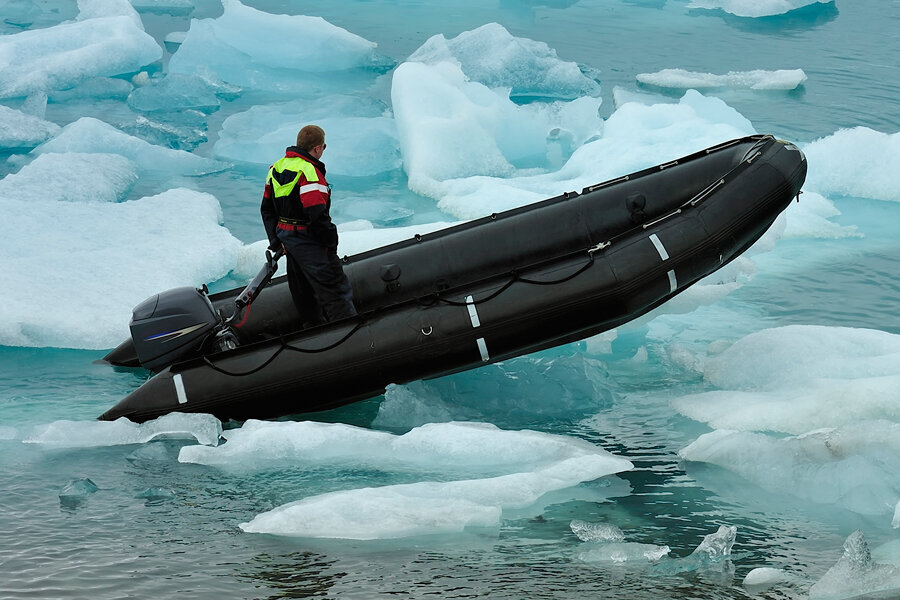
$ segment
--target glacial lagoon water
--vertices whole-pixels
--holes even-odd
[[[5,2],[0,9],[0,275],[6,291],[0,321],[0,598],[377,598],[807,598],[889,597],[900,592],[900,237],[900,114],[897,109],[900,3],[670,0],[333,1],[316,5],[275,0],[83,0],[75,2]],[[800,145],[811,165],[803,195],[749,253],[647,317],[595,338],[434,381],[391,387],[385,395],[337,410],[270,422],[222,423],[203,415],[174,415],[143,425],[94,419],[149,375],[94,363],[126,336],[130,309],[148,295],[178,285],[239,286],[257,271],[265,244],[257,213],[264,171],[306,120],[324,124],[342,252],[350,253],[634,171],[740,135],[769,132]]]

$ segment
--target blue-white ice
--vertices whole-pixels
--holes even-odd
[[[842,556],[821,579],[812,585],[809,591],[809,600],[834,600],[859,597],[895,598],[900,591],[900,568],[895,560],[893,564],[883,564],[875,560],[863,533],[857,530],[848,537],[843,546],[844,551]]]
[[[0,147],[11,156],[0,182],[0,282],[23,293],[4,298],[0,345],[110,348],[126,337],[131,307],[151,294],[171,287],[250,278],[257,271],[266,240],[238,241],[227,228],[217,197],[193,190],[191,177],[224,171],[230,162],[266,165],[290,143],[299,123],[315,119],[329,131],[329,173],[352,177],[406,170],[411,190],[433,200],[448,216],[443,221],[402,228],[379,228],[366,221],[340,222],[342,253],[351,254],[639,170],[757,130],[750,120],[713,94],[688,90],[678,99],[619,90],[612,113],[601,119],[597,81],[541,42],[512,36],[498,24],[428,41],[394,71],[370,41],[316,18],[274,16],[229,0],[221,17],[192,21],[187,35],[170,35],[175,53],[165,70],[160,49],[124,2],[79,2],[79,19],[0,37],[0,97],[13,100],[0,108]],[[671,363],[695,370],[713,391],[672,399],[675,410],[713,430],[684,445],[685,463],[709,462],[769,491],[868,515],[888,526],[900,527],[899,399],[898,336],[874,330],[807,326],[762,329],[756,318],[722,304],[729,294],[757,276],[757,261],[782,240],[867,242],[864,229],[841,220],[832,200],[842,196],[900,202],[894,167],[900,163],[900,135],[856,127],[801,145],[811,162],[805,193],[749,253],[631,327],[647,327],[647,340],[664,346]],[[610,399],[597,375],[617,333],[589,339],[578,358],[527,358],[482,370],[468,382],[481,404],[452,397],[453,379],[391,387],[374,424],[412,433],[395,435],[340,426],[251,422],[228,434],[222,447],[187,446],[180,456],[241,475],[240,471],[345,464],[403,471],[414,484],[319,492],[258,516],[244,528],[302,536],[385,538],[496,525],[505,512],[539,502],[551,490],[571,497],[571,485],[628,468],[628,462],[566,438],[446,422],[467,418],[516,423],[515,400],[487,393],[493,388],[537,390],[560,403],[544,410],[594,412]],[[56,123],[44,119],[60,104],[129,98],[129,118],[186,110],[207,113],[243,93],[248,108],[208,127],[215,146],[203,156],[150,143],[90,116]],[[0,440],[67,447],[141,444],[162,437],[187,435],[214,446],[220,431],[218,422],[191,424],[165,418],[149,424],[58,422],[24,431],[0,425]],[[896,588],[895,573],[862,560],[813,588],[822,598]],[[797,87],[800,73],[749,70],[720,80],[706,73],[692,87]],[[691,6],[765,17],[818,2],[695,2]],[[312,36],[328,52],[284,68],[296,35]],[[623,556],[655,561],[622,539],[627,547],[598,550],[597,561]],[[190,11],[183,1],[134,2],[141,11]],[[48,213],[68,225],[55,230],[52,243],[34,241]],[[625,368],[645,369],[649,350],[641,346]],[[678,336],[702,321],[705,333],[685,345]],[[574,398],[560,395],[547,371],[569,382]],[[696,568],[703,555],[670,564],[674,570]],[[604,532],[580,528],[600,544]],[[755,576],[770,584],[775,574],[759,571]],[[549,101],[516,103],[535,96]]]
[[[316,538],[379,539],[464,531],[467,527],[497,527],[504,509],[523,509],[539,501],[544,495],[632,468],[631,463],[584,441],[532,431],[505,431],[484,423],[449,423],[424,425],[400,435],[337,424],[306,422],[277,423],[248,421],[239,429],[226,432],[227,443],[218,447],[190,446],[181,449],[180,462],[195,462],[235,470],[335,466],[388,470],[444,472],[443,480],[329,492],[304,498],[269,511],[240,526],[244,531]]]
[[[744,71],[738,72],[732,71],[721,75],[688,71],[683,69],[665,69],[654,73],[641,73],[636,76],[637,81],[642,84],[665,88],[705,90],[710,89],[721,89],[782,90],[791,90],[797,88],[808,78],[802,69],[787,69],[771,71],[761,70]]]
[[[819,4],[829,4],[835,0],[711,0],[693,0],[687,5],[691,8],[710,9],[719,9],[737,16],[755,18],[780,15],[802,8]]]
[[[586,74],[573,62],[560,60],[556,52],[545,43],[525,38],[514,37],[499,23],[489,23],[471,31],[466,31],[449,40],[440,34],[433,36],[409,57],[408,61],[434,65],[444,62],[456,63],[468,79],[482,84],[492,89],[502,88],[512,97],[540,97],[570,100],[586,96],[595,96],[600,94],[600,84]]]
[[[142,444],[159,439],[192,439],[201,444],[214,445],[218,444],[222,428],[221,423],[211,415],[173,413],[142,424],[136,424],[124,418],[113,421],[56,421],[45,425],[35,426],[28,432],[23,433],[21,439],[23,443],[40,445],[50,448],[83,448],[138,444]]]
[[[286,146],[292,144],[298,130],[307,122],[316,122],[327,131],[329,150],[327,167],[329,174],[367,176],[398,169],[401,165],[400,152],[395,123],[389,107],[383,102],[372,98],[337,94],[311,100],[300,100],[254,106],[246,111],[229,116],[224,122],[214,149],[216,156],[228,160],[256,163],[268,166],[283,152]]]
[[[218,18],[192,19],[189,31],[168,65],[169,73],[218,77],[227,82],[245,88],[263,90],[269,95],[280,94],[286,97],[319,97],[327,87],[337,91],[349,75],[361,76],[356,71],[389,65],[377,53],[375,44],[317,17],[301,15],[274,15],[244,5],[237,0],[223,0],[224,14]],[[302,39],[303,53],[298,52],[298,41]]]
[[[59,132],[60,127],[54,123],[39,117],[27,114],[19,110],[0,105],[0,147],[12,149],[30,149],[47,140]]]
[[[161,58],[163,51],[153,38],[145,32],[139,17],[127,0],[79,0],[79,7],[81,11],[77,20],[63,23],[50,28],[29,30],[0,37],[0,98],[26,97],[30,94],[69,88],[91,78],[131,73]]]

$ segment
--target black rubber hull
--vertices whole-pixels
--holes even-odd
[[[597,186],[345,259],[361,317],[295,333],[296,319],[284,277],[273,281],[253,305],[251,317],[241,330],[242,345],[237,350],[184,361],[161,371],[99,418],[110,420],[124,416],[139,423],[170,412],[209,412],[222,419],[268,418],[327,409],[381,394],[387,385],[444,375],[591,336],[637,318],[735,258],[759,238],[799,192],[806,175],[806,160],[798,149],[768,136],[752,136]],[[135,365],[129,339],[106,358],[112,364]],[[387,265],[399,266],[401,277],[390,286],[380,276]],[[240,289],[213,296],[214,304],[227,308]]]

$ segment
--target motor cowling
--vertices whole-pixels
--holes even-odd
[[[192,287],[180,287],[154,295],[135,307],[129,326],[136,353],[142,367],[158,371],[193,353],[199,353],[210,334],[221,330],[223,325],[221,316],[217,313],[205,292]]]

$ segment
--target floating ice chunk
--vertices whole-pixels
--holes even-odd
[[[330,23],[319,17],[269,14],[246,6],[236,0],[223,0],[224,14],[216,19],[194,19],[184,40],[170,60],[168,67],[170,73],[196,74],[204,69],[211,69],[227,82],[249,88],[264,89],[268,92],[298,92],[307,96],[318,95],[321,86],[329,84],[329,78],[337,85],[342,85],[332,73],[327,79],[315,75],[329,72],[386,67],[388,63],[375,52],[375,44]],[[302,59],[285,61],[285,57],[297,56],[297,40],[303,40]]]
[[[630,463],[606,453],[593,445],[576,439],[530,431],[506,431],[489,424],[456,422],[424,425],[399,436],[387,433],[340,424],[309,422],[268,422],[249,420],[241,428],[227,431],[222,435],[229,441],[220,447],[188,446],[181,450],[178,461],[244,469],[268,468],[281,463],[296,465],[301,461],[311,466],[336,463],[353,463],[379,468],[385,467],[459,469],[468,473],[495,474],[555,463],[570,457],[589,456],[604,456],[613,468],[630,469]]]
[[[149,506],[161,504],[167,501],[175,498],[175,493],[171,489],[160,487],[150,487],[138,492],[134,498],[146,500],[145,504]]]
[[[810,600],[835,600],[891,591],[900,592],[900,568],[890,565],[880,565],[872,559],[868,544],[862,532],[857,530],[846,539],[843,546],[844,551],[842,556],[821,579],[811,586],[809,596]]]
[[[586,76],[575,63],[560,60],[555,51],[542,42],[512,36],[503,26],[497,23],[489,23],[471,31],[466,31],[449,40],[440,34],[433,36],[406,60],[413,62],[421,62],[432,65],[446,61],[458,63],[467,77],[491,88],[510,88],[510,96],[543,97],[563,99],[573,99],[585,96],[597,96],[600,92],[600,85],[594,80]]]
[[[282,155],[286,146],[292,145],[300,128],[308,123],[315,123],[325,129],[328,140],[328,153],[325,158],[329,174],[367,176],[401,168],[399,145],[394,120],[386,115],[389,111],[388,107],[378,100],[340,95],[331,95],[311,101],[295,101],[279,104],[256,106],[247,111],[229,116],[224,122],[214,149],[216,155],[224,159],[269,165]]]
[[[864,235],[858,232],[856,226],[841,226],[828,220],[831,217],[840,215],[841,213],[830,200],[815,192],[806,192],[802,197],[802,202],[793,202],[784,213],[787,217],[785,230],[783,234],[783,238],[806,238],[833,239],[853,237],[864,237]]]
[[[455,141],[452,133],[445,138],[436,130],[434,136],[415,137],[420,133],[413,129],[408,141],[405,137],[401,110],[396,111],[405,165],[410,175],[410,188],[439,199],[438,207],[462,218],[479,217],[494,211],[513,208],[570,190],[576,190],[638,170],[662,163],[728,140],[754,133],[752,123],[719,99],[705,96],[691,89],[678,102],[648,106],[635,102],[624,104],[602,124],[602,138],[574,143],[575,150],[562,168],[555,172],[535,175],[528,174],[500,179],[492,177],[472,177],[470,154],[465,151],[469,142]],[[454,179],[427,186],[428,177],[440,173]],[[444,166],[432,171],[428,164],[440,158],[451,164],[461,163],[459,167]],[[425,114],[407,124],[411,128],[430,120]],[[447,147],[434,143],[435,139],[448,140]],[[534,127],[533,123],[523,123],[523,127]],[[467,109],[466,115],[479,113]]]
[[[770,391],[715,391],[680,397],[672,402],[673,407],[681,414],[719,429],[768,431],[798,434],[825,427],[833,427],[865,420],[889,419],[900,420],[900,375],[880,377],[863,377],[847,379],[816,379],[793,387]]]
[[[51,198],[60,202],[85,203],[112,203],[122,201],[137,179],[136,167],[132,161],[118,154],[100,154],[71,152],[62,154],[49,152],[40,155],[18,172],[0,179],[0,198],[15,199],[30,199]],[[40,177],[40,174],[53,171],[57,176],[49,179]]]
[[[715,533],[706,535],[701,543],[691,554],[712,561],[716,561],[721,560],[731,555],[731,551],[736,538],[737,530],[736,526],[731,526],[721,525]]]
[[[187,31],[175,31],[167,34],[164,39],[164,43],[167,50],[172,53],[176,52],[177,50],[184,41],[187,35]]]
[[[637,81],[642,84],[664,88],[704,90],[725,88],[736,89],[767,90],[792,90],[797,88],[808,78],[802,69],[768,71],[764,70],[755,70],[739,72],[731,71],[722,75],[707,73],[693,72],[681,69],[665,69],[654,73],[641,73],[636,76]]]
[[[708,362],[705,369],[705,378],[719,388],[749,390],[779,390],[820,378],[849,379],[900,375],[900,335],[869,329],[841,327],[791,325],[756,332],[741,339],[726,351]],[[759,377],[759,373],[765,373],[766,377]]]
[[[423,482],[327,493],[287,504],[257,516],[252,521],[239,525],[245,532],[320,538],[361,539],[387,539],[418,535],[461,532],[470,527],[498,527],[503,508],[517,509],[531,505],[545,494],[599,478],[625,466],[627,461],[612,458],[604,453],[574,456],[531,471],[486,478],[443,482]]]
[[[781,15],[800,8],[817,4],[829,4],[835,0],[692,0],[688,5],[689,8],[710,9],[719,9],[737,16],[754,18]]]
[[[39,154],[49,152],[75,152],[90,153],[95,152],[116,153],[131,159],[139,168],[141,172],[163,172],[167,174],[194,175],[202,175],[222,170],[228,167],[227,163],[205,158],[185,151],[159,147],[133,136],[127,134],[100,120],[89,117],[84,117],[65,126],[57,136],[34,149],[31,154]]]
[[[0,148],[16,149],[25,148],[32,148],[45,141],[59,132],[60,128],[56,124],[8,107],[0,105]]]
[[[174,112],[192,109],[209,114],[219,109],[221,103],[218,97],[209,87],[204,79],[196,75],[186,75],[174,73],[157,80],[152,80],[150,85],[138,87],[128,96],[127,103],[132,109],[143,112]]]
[[[216,445],[222,432],[221,422],[211,415],[199,413],[172,413],[138,425],[123,417],[111,422],[101,421],[59,421],[34,427],[31,433],[22,438],[23,443],[40,444],[57,448],[99,447],[145,443],[155,439],[196,439],[200,444]]]
[[[213,281],[225,276],[234,265],[241,243],[220,225],[222,214],[217,200],[209,194],[183,189],[173,189],[159,195],[121,203],[58,202],[41,194],[35,197],[0,195],[0,254],[0,279],[13,288],[27,291],[8,298],[4,305],[4,317],[0,323],[0,345],[90,348],[109,348],[120,342],[134,306],[151,295],[170,288]],[[117,194],[115,184],[98,177],[106,167],[72,175],[72,189],[90,189],[84,179],[99,180],[111,197]],[[54,245],[31,243],[35,231],[41,231],[48,214],[67,226],[54,229]],[[53,264],[53,277],[35,277],[33,264]]]
[[[44,29],[30,30],[11,35],[0,36],[0,62],[4,67],[0,72],[0,98],[21,97],[37,91],[47,92],[68,88],[93,77],[114,75],[132,72],[162,57],[162,49],[139,25],[139,18],[135,13],[134,18],[127,16],[106,16],[65,23]],[[85,7],[101,6],[106,4],[90,5],[85,3]]]
[[[494,91],[480,83],[468,80],[456,63],[442,62],[432,66],[408,61],[397,68],[393,76],[391,94],[404,165],[412,191],[440,199],[447,194],[446,180],[464,178],[459,185],[471,192],[482,192],[492,180],[473,181],[474,176],[507,177],[516,174],[517,169],[542,168],[569,155],[573,150],[598,133],[603,126],[598,114],[599,100],[585,97],[570,103],[515,105],[505,92]],[[440,207],[463,219],[490,212],[485,205],[486,198],[503,198],[506,194],[491,190],[488,195],[477,193],[477,215],[465,207],[439,203]],[[521,204],[540,199],[540,192],[512,194],[511,202]]]
[[[799,436],[775,437],[759,433],[718,430],[702,435],[678,453],[681,458],[688,461],[702,462],[720,466],[773,493],[792,495],[804,501],[838,506],[865,515],[888,515],[893,512],[900,490],[900,424],[883,421],[865,421],[832,429],[818,430]]]
[[[624,534],[620,528],[610,523],[593,523],[575,519],[570,524],[570,528],[575,535],[582,541],[587,542],[623,542],[625,538]]]
[[[768,567],[758,567],[751,570],[745,577],[742,584],[747,587],[753,587],[758,588],[771,586],[786,580],[786,573],[780,569]]]
[[[611,542],[613,543],[591,544],[589,548],[581,549],[576,555],[577,559],[586,562],[610,562],[614,563],[651,562],[658,561],[668,555],[670,551],[669,546],[629,542]]]
[[[672,402],[674,408],[684,415],[720,429],[771,431],[799,434],[822,427],[834,427],[865,420],[900,420],[900,336],[875,330],[797,325],[759,331],[745,337],[715,356],[708,358],[700,367],[706,379],[721,389],[714,391],[681,397]]]
[[[228,442],[213,450],[197,446],[183,447],[178,460],[239,469],[275,468],[286,465],[313,469],[335,464],[408,472],[441,470],[450,481],[430,481],[326,493],[287,504],[260,515],[241,526],[245,531],[309,537],[376,539],[461,531],[469,526],[497,527],[503,509],[522,509],[532,505],[546,494],[631,468],[632,464],[580,439],[528,431],[505,431],[486,423],[459,423],[429,424],[399,435],[338,424],[307,422],[266,422],[249,420],[240,428],[223,433]]]
[[[864,127],[842,129],[831,135],[809,143],[802,148],[809,162],[809,171],[805,187],[826,195],[836,194],[900,202],[900,189],[893,174],[896,165],[900,163],[900,133],[886,134]]]
[[[90,478],[82,478],[70,482],[61,490],[58,496],[61,504],[68,508],[75,508],[83,502],[92,494],[96,492],[100,489]]]

